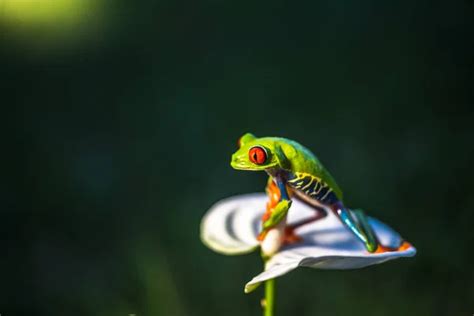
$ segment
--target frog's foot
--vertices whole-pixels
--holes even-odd
[[[411,247],[411,244],[405,241],[403,241],[399,247],[387,247],[379,244],[377,248],[373,253],[381,253],[397,251],[403,251]]]
[[[285,233],[283,239],[283,243],[286,245],[290,245],[303,241],[303,238],[299,236],[295,233],[295,229],[292,227],[286,227],[285,229]]]

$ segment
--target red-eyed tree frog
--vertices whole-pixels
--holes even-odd
[[[283,242],[289,243],[298,242],[301,238],[293,233],[296,228],[327,216],[326,209],[330,209],[341,221],[365,246],[369,253],[399,250],[381,246],[363,211],[359,210],[349,210],[343,203],[343,193],[329,172],[325,169],[316,156],[303,146],[296,142],[285,138],[269,137],[258,138],[248,132],[239,139],[239,148],[232,156],[231,165],[234,169],[254,171],[265,171],[269,176],[266,190],[271,199],[267,206],[267,211],[262,218],[263,226],[259,238],[262,242],[262,251],[269,255],[276,253]],[[286,226],[286,217],[291,205],[291,198],[297,198],[313,207],[316,213],[313,217],[290,226]],[[269,245],[265,243],[265,239],[273,239]],[[273,234],[272,238],[267,238],[269,234]]]

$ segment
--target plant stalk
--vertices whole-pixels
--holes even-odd
[[[263,315],[266,316],[273,316],[274,314],[274,306],[275,286],[275,279],[271,279],[266,281],[265,282],[265,296],[264,301],[265,303],[263,309]]]

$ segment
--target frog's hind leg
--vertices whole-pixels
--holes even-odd
[[[327,215],[327,211],[322,207],[314,205],[310,205],[315,209],[315,214],[312,216],[308,218],[289,225],[285,228],[285,232],[284,243],[287,244],[293,244],[302,241],[302,238],[295,233],[295,230],[300,227],[311,223],[326,217]]]
[[[378,244],[376,237],[371,227],[368,223],[366,217],[362,211],[356,212],[350,210],[344,206],[342,202],[337,201],[329,206],[333,212],[348,229],[362,242],[363,242],[367,250],[371,253],[375,252],[377,248]]]
[[[317,206],[311,206],[315,209],[315,214],[312,216],[287,226],[287,230],[288,229],[292,231],[300,227],[321,219],[326,217],[327,216],[327,212],[323,207]]]
[[[354,215],[360,227],[369,240],[370,240],[376,245],[376,249],[372,253],[381,253],[395,251],[402,251],[410,247],[410,244],[407,242],[402,240],[401,244],[397,247],[390,247],[382,245],[378,239],[376,234],[368,222],[367,216],[365,215],[364,211],[360,210],[361,209],[351,210]]]
[[[368,222],[367,215],[366,217],[365,212],[360,209],[355,209],[357,210],[351,210],[351,212],[354,216],[357,222],[358,226],[362,233],[366,238],[367,239],[366,243],[366,247],[369,252],[377,252],[378,250],[381,246],[376,235],[371,226]]]

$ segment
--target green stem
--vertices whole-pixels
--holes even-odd
[[[274,306],[275,286],[275,279],[272,279],[265,281],[265,300],[264,311],[263,315],[266,316],[273,316]]]

